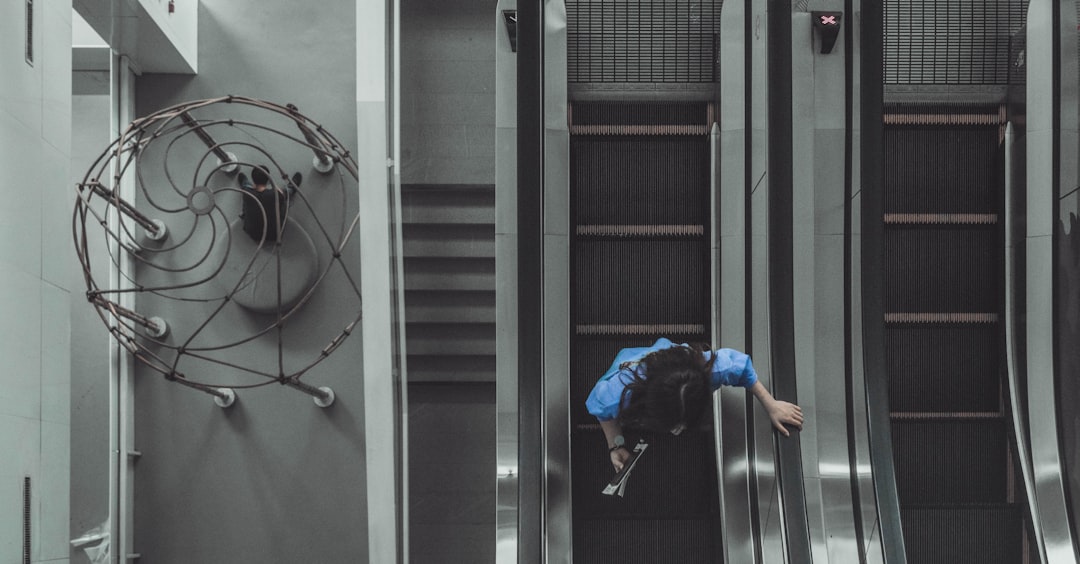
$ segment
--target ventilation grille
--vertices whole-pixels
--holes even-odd
[[[568,82],[575,83],[703,83],[714,81],[722,0],[685,1],[645,0],[567,0],[567,16]]]
[[[31,518],[32,495],[31,486],[31,476],[24,477],[23,490],[22,527],[22,532],[23,536],[22,543],[22,564],[31,564],[32,539]]]
[[[1024,82],[1023,67],[1013,43],[1022,40],[1028,1],[1021,0],[885,0],[884,79],[885,84],[957,85],[999,85],[1020,84]]]
[[[33,0],[26,0],[25,9],[25,60],[32,67],[34,60],[33,39],[33,23],[34,19],[33,12]]]

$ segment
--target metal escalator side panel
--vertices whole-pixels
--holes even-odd
[[[1014,124],[1010,122],[1007,126],[1004,141],[1006,186],[1005,191],[1007,201],[1004,207],[1006,240],[1005,259],[1005,323],[1004,328],[1007,363],[1008,396],[1014,436],[1016,441],[1023,482],[1027,500],[1027,513],[1033,527],[1037,554],[1043,564],[1047,563],[1047,556],[1044,537],[1042,533],[1041,516],[1037,506],[1038,500],[1035,490],[1035,481],[1031,458],[1029,418],[1026,408],[1027,404],[1021,401],[1024,369],[1020,364],[1023,357],[1018,340],[1018,307],[1015,302],[1018,298],[1017,277],[1022,275],[1017,270],[1015,241],[1013,237],[1016,227],[1015,211],[1009,200],[1017,196],[1014,192],[1013,179],[1013,156],[1016,149]]]
[[[1076,113],[1075,82],[1068,86],[1069,97],[1063,79],[1063,60],[1075,60],[1075,46],[1070,57],[1060,39],[1076,31],[1063,29],[1064,2],[1031,2],[1028,8],[1027,31],[1027,83],[1026,229],[1024,241],[1026,280],[1024,343],[1028,391],[1032,462],[1040,527],[1035,533],[1043,536],[1047,562],[1075,562],[1079,560],[1070,515],[1065,462],[1062,458],[1058,409],[1049,409],[1042,403],[1057,397],[1057,347],[1055,290],[1057,270],[1055,260],[1060,203],[1066,180],[1076,182],[1075,173],[1068,179],[1062,176],[1064,162],[1073,162],[1073,158],[1062,153],[1061,136],[1065,113],[1072,114],[1074,130]],[[1054,400],[1055,408],[1062,405]]]
[[[499,0],[495,9],[496,109],[495,127],[496,145],[496,292],[496,500],[495,563],[500,564],[518,563],[517,536],[518,502],[518,428],[517,405],[518,385],[517,358],[517,237],[516,202],[517,176],[516,70],[517,60],[511,46],[509,31],[504,22],[504,13],[516,10],[517,0]]]
[[[884,212],[884,128],[882,119],[884,94],[882,62],[884,55],[883,37],[884,15],[881,4],[872,0],[859,3],[862,13],[859,32],[859,74],[860,94],[859,117],[860,143],[859,242],[858,247],[860,308],[860,339],[862,354],[857,363],[862,372],[867,416],[866,420],[877,515],[876,532],[880,532],[881,556],[886,564],[904,564],[907,558],[902,532],[889,420],[888,375],[884,359],[884,305],[882,300],[884,283],[884,226],[881,220]]]
[[[570,411],[573,407],[570,392],[571,323],[570,316],[571,279],[569,178],[570,162],[567,86],[567,20],[564,0],[545,0],[543,4],[544,15],[543,58],[544,86],[543,100],[544,108],[543,250],[544,386],[544,533],[546,564],[570,564],[572,556],[571,432]]]

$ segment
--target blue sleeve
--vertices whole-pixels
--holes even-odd
[[[721,386],[738,386],[746,388],[752,387],[758,379],[749,356],[737,350],[721,348],[711,352],[715,359],[712,368],[712,377],[711,381],[712,389],[716,390]]]
[[[600,421],[609,421],[615,419],[619,412],[622,393],[627,384],[632,381],[633,376],[626,370],[617,370],[616,372],[599,380],[590,393],[586,401],[588,412]]]
[[[623,389],[633,380],[634,376],[632,372],[622,368],[623,363],[634,363],[653,351],[674,347],[676,345],[666,338],[659,338],[653,345],[646,347],[623,348],[616,356],[609,368],[596,384],[586,400],[586,406],[590,414],[594,416],[600,421],[607,421],[615,419],[619,412]]]

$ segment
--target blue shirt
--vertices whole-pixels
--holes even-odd
[[[627,368],[620,368],[623,363],[635,363],[652,352],[676,346],[688,346],[676,344],[665,338],[660,338],[650,347],[625,348],[618,353],[610,367],[595,385],[586,401],[587,410],[600,421],[614,420],[618,414],[623,390],[634,379],[633,364]],[[716,357],[711,369],[710,385],[713,391],[724,385],[751,388],[758,380],[749,356],[737,350],[722,348],[705,353],[707,361],[711,355]]]

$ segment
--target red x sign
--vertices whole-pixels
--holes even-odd
[[[811,20],[814,29],[820,36],[820,53],[826,54],[831,52],[835,44],[838,37],[841,23],[843,19],[843,13],[838,11],[812,11]]]

